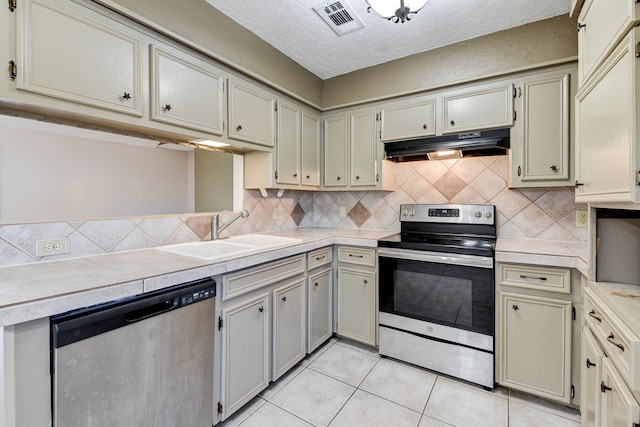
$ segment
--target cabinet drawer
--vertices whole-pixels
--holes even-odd
[[[640,390],[640,340],[606,305],[591,289],[585,289],[584,311],[587,322],[606,354],[612,361],[630,387],[635,390]]]
[[[308,257],[308,270],[312,270],[318,267],[326,265],[332,263],[332,255],[333,251],[331,246],[313,251],[309,252]]]
[[[301,254],[296,256],[272,262],[243,270],[223,276],[222,281],[222,300],[224,301],[247,293],[259,288],[275,283],[279,281],[305,272],[305,254]]]
[[[338,261],[343,262],[374,267],[376,266],[376,250],[368,248],[346,247],[339,246],[338,249]]]
[[[500,264],[499,269],[499,284],[502,285],[542,290],[553,292],[570,294],[570,269],[545,268],[522,265]]]

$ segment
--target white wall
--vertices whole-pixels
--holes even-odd
[[[117,135],[17,118],[0,116],[0,223],[4,224],[145,215],[172,214],[193,212],[193,157],[190,151],[155,147],[155,142]]]

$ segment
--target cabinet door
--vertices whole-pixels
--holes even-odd
[[[376,345],[377,313],[377,278],[374,272],[362,269],[339,267],[337,279],[337,334],[370,345]]]
[[[301,143],[300,133],[301,129],[301,112],[299,108],[293,104],[280,100],[278,104],[277,142],[276,155],[277,161],[276,170],[277,176],[276,181],[280,184],[285,184],[298,185],[301,183],[300,170],[300,165],[301,157],[300,153]]]
[[[16,85],[17,89],[141,117],[143,112],[142,91],[142,53],[139,33],[128,27],[72,2],[62,4],[48,0],[24,0],[17,9],[17,37],[19,41],[17,49],[18,74]]]
[[[570,74],[563,72],[535,76],[524,80],[518,88],[519,96],[516,101],[520,107],[520,118],[512,130],[511,146],[512,166],[512,187],[532,181],[535,186],[547,186],[552,181],[558,181],[558,185],[570,185],[570,112],[569,108],[570,96]]]
[[[385,104],[381,107],[381,142],[410,139],[435,135],[435,98],[419,98]]]
[[[228,103],[229,125],[228,134],[229,138],[270,147],[274,147],[275,135],[275,110],[276,100],[272,94],[250,83],[243,81],[229,80],[229,98]]]
[[[635,55],[636,41],[640,40],[640,30],[635,27],[616,49],[589,82],[580,91],[577,97],[576,156],[576,202],[638,202],[638,188],[636,184],[636,175],[639,153],[637,149],[638,122],[636,118],[640,97],[637,96],[637,59]]]
[[[376,111],[371,110],[367,111],[360,111],[350,114],[350,160],[350,184],[352,187],[369,186],[376,186],[378,176],[376,171],[377,161],[377,152],[376,147],[378,139],[376,129],[377,125],[376,116]]]
[[[320,143],[321,139],[320,132],[320,117],[310,112],[303,110],[302,115],[302,186],[313,186],[318,187],[320,184]]]
[[[348,138],[347,127],[348,123],[346,114],[337,115],[326,117],[324,121],[324,187],[346,187],[348,183],[347,173],[348,159]]]
[[[590,0],[585,2],[584,6],[578,18],[579,31],[578,35],[579,73],[579,78],[581,86],[593,74],[597,66],[603,62],[607,55],[627,32],[640,20],[640,4],[632,0],[611,1],[607,0]]]
[[[223,79],[221,70],[184,52],[164,49],[156,45],[151,45],[151,119],[217,135],[223,135]]]
[[[640,424],[640,407],[629,389],[608,358],[603,358],[602,374],[602,378],[598,388],[601,395],[602,418],[601,425],[609,427],[621,427],[634,426]]]
[[[306,355],[306,292],[304,279],[300,279],[291,283],[284,284],[273,291],[274,304],[273,325],[273,379],[274,381],[284,374]]]
[[[270,379],[270,317],[269,292],[233,307],[223,310],[222,315],[223,322],[222,333],[222,403],[225,418],[237,410],[268,386]]]
[[[582,329],[581,351],[580,392],[580,405],[582,424],[583,427],[600,427],[600,423],[601,401],[600,382],[602,366],[602,360],[605,356],[597,341],[587,326]]]
[[[308,278],[308,320],[307,343],[307,353],[311,353],[323,343],[332,336],[333,329],[332,324],[333,320],[332,311],[333,296],[332,287],[332,269],[328,268],[313,274]]]
[[[570,403],[571,375],[571,302],[506,293],[500,293],[500,315],[502,339],[501,344],[501,365],[503,385],[531,393],[543,397],[567,403]]]
[[[443,133],[455,133],[464,131],[512,126],[514,121],[513,112],[513,84],[505,84],[507,85],[491,86],[481,89],[465,92],[456,92],[443,96]]]

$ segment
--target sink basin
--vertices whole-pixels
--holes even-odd
[[[239,243],[234,243],[224,240],[211,241],[195,242],[158,247],[156,249],[175,254],[208,261],[213,259],[254,251],[256,247]]]
[[[302,242],[302,240],[294,238],[275,236],[254,234],[252,235],[243,235],[231,237],[227,239],[228,242],[239,243],[253,246],[260,249],[278,247]]]
[[[221,240],[194,242],[164,246],[155,248],[162,251],[202,260],[209,261],[224,257],[250,253],[260,251],[266,249],[285,246],[296,243],[302,242],[302,240],[293,238],[257,234],[255,235],[243,235]]]

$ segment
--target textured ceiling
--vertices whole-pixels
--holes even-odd
[[[364,23],[365,28],[340,37],[314,12],[313,7],[324,2],[319,0],[205,0],[211,5],[276,48],[308,70],[323,79],[328,78],[450,44],[533,22],[568,13],[570,8],[570,0],[432,0],[409,22],[394,24],[383,19],[374,13],[367,13],[366,0],[345,0]]]

